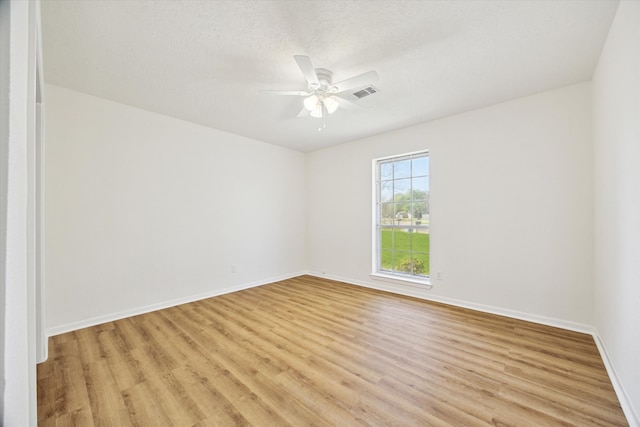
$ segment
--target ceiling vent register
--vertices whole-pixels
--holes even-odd
[[[379,92],[379,90],[373,86],[369,86],[365,88],[360,90],[353,93],[353,97],[354,96],[360,99],[374,94],[378,92]]]

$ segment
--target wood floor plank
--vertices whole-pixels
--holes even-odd
[[[87,388],[90,406],[93,423],[96,427],[111,426],[120,426],[124,427],[132,425],[129,415],[129,412],[121,395],[121,390],[117,383],[112,370],[107,359],[93,361],[84,366],[84,376]]]
[[[54,410],[56,414],[61,414],[70,419],[83,419],[85,415],[91,416],[90,407],[89,397],[87,391],[78,343],[74,341],[67,341],[55,346],[51,362],[54,366],[55,383],[51,390],[42,390],[46,393],[50,391],[54,393],[52,399],[54,403]]]
[[[189,390],[194,400],[202,411],[207,417],[199,422],[204,423],[216,420],[222,425],[245,426],[250,426],[251,424],[238,408],[227,398],[229,387],[223,387],[225,392],[220,391],[218,388],[226,383],[219,381],[220,377],[214,377],[210,379],[189,366],[184,366],[173,371],[175,378],[180,381],[183,387]],[[241,390],[240,393],[231,391],[232,400],[240,399],[245,395],[249,394],[248,390]]]
[[[104,356],[103,361],[105,359],[114,379],[118,386],[119,390],[124,390],[134,386],[145,380],[144,374],[140,368],[139,363],[134,359],[119,335],[118,331],[115,329],[111,331],[101,332],[98,339],[104,351]]]
[[[55,424],[51,424],[45,423],[42,425],[54,425],[57,427],[93,427],[94,425],[92,419],[91,411],[86,408],[82,408],[70,412],[60,416],[54,419]]]
[[[41,426],[412,426],[628,426],[592,337],[585,334],[368,289],[308,276],[299,277],[50,337],[49,359],[38,367],[38,419]]]
[[[164,405],[166,403],[158,399],[147,382],[143,382],[129,389],[122,392],[122,397],[125,404],[128,409],[132,424],[136,426],[173,426],[171,419],[166,413]],[[185,423],[184,426],[191,425]]]

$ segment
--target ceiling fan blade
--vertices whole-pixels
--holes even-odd
[[[302,118],[300,117],[305,117],[309,116],[310,111],[303,107],[301,111],[298,113],[297,117]]]
[[[347,110],[352,110],[361,109],[362,107],[344,98],[339,95],[335,95],[331,97],[331,98],[336,100],[341,108],[343,108]]]
[[[367,85],[376,81],[379,79],[378,73],[373,70],[359,75],[337,83],[333,85],[331,89],[332,93],[339,93],[351,89]]]
[[[296,91],[274,90],[259,90],[259,93],[265,94],[276,95],[285,95],[304,96],[308,96],[312,94],[312,92],[302,91]]]
[[[298,65],[310,87],[314,88],[318,88],[320,85],[319,80],[315,71],[313,64],[308,56],[300,55],[294,55],[294,59]]]

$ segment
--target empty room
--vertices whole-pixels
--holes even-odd
[[[32,0],[1,2],[0,231],[2,238],[0,312],[1,426],[640,426],[640,83],[640,0],[320,1]]]

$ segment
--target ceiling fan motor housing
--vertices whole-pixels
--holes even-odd
[[[311,88],[316,90],[321,89],[327,92],[331,89],[333,73],[329,70],[322,68],[316,68],[315,70],[320,86],[319,88]]]

